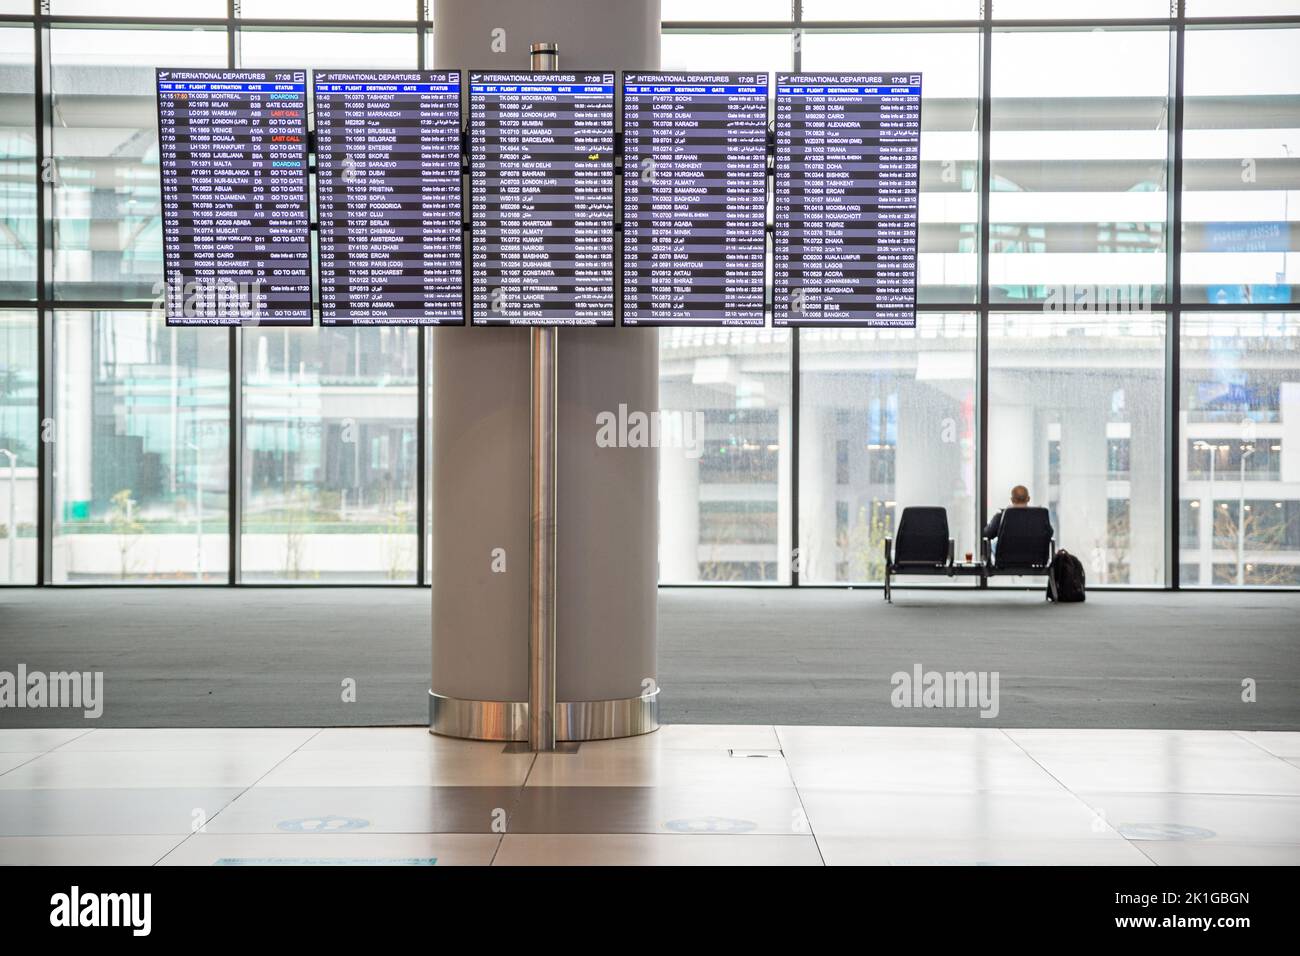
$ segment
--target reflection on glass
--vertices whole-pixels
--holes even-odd
[[[34,584],[37,576],[36,529],[39,442],[38,423],[38,328],[35,312],[0,311],[0,584]]]
[[[33,68],[34,31],[29,28],[0,28],[0,298],[25,299],[35,298],[36,266],[36,154],[34,128],[35,110]]]
[[[918,302],[974,302],[978,281],[978,201],[980,40],[978,32],[855,34],[809,32],[804,35],[802,67],[805,71],[852,71],[868,63],[873,71],[920,71],[923,75],[921,192],[918,244]]]
[[[1181,452],[1180,497],[1189,504],[1182,517],[1188,526],[1180,528],[1180,585],[1300,586],[1300,316],[1283,313],[1235,313],[1218,315],[1184,315],[1180,342],[1181,354],[1180,405],[1184,442]]]
[[[1186,34],[1183,230],[1182,278],[1185,303],[1260,304],[1300,302],[1300,254],[1300,100],[1300,29],[1190,30]]]
[[[1030,490],[1031,503],[1050,509],[1057,545],[1080,557],[1091,584],[1160,585],[1164,583],[1165,483],[1164,380],[1164,316],[1156,313],[1054,315],[1022,313],[990,316],[989,364],[988,505],[990,515],[1007,505],[1011,487],[1021,483]]]
[[[883,579],[883,540],[894,532],[903,508],[912,505],[945,506],[958,561],[964,552],[976,550],[975,431],[976,316],[920,314],[917,329],[803,330],[800,334],[800,535],[801,583],[878,582]]]
[[[52,28],[50,32],[54,121],[54,292],[60,299],[153,300],[161,289],[162,271],[155,66],[225,67],[227,60],[225,33],[215,30],[128,30]]]
[[[750,582],[788,583],[790,566],[790,338],[788,330],[676,329],[660,330],[660,394],[662,443],[660,449],[660,578],[664,583],[705,582],[727,583]]]
[[[228,333],[224,330],[167,328],[161,316],[143,312],[64,311],[54,314],[55,419],[54,581],[62,582],[109,583],[225,582],[228,565],[229,390]]]
[[[1032,301],[1066,308],[1078,301],[1100,299],[1119,310],[1142,309],[1164,299],[1169,33],[1165,30],[1098,30],[997,33],[993,34],[991,123],[990,278],[993,301]]]
[[[244,580],[307,583],[375,582],[398,583],[414,581],[419,543],[416,509],[417,481],[417,328],[313,329],[243,329],[243,438],[242,571]]]

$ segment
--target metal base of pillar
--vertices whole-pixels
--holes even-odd
[[[557,703],[555,737],[557,741],[588,741],[635,736],[658,730],[658,689],[651,694],[637,698]],[[458,738],[507,742],[528,741],[528,702],[467,700],[447,697],[429,691],[429,727],[431,733]]]

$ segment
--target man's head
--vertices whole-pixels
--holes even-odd
[[[1028,505],[1030,500],[1030,496],[1027,488],[1021,484],[1011,488],[1010,499],[1012,506],[1017,507],[1023,507]]]

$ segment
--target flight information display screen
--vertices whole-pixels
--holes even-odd
[[[622,305],[623,325],[680,326],[764,326],[766,239],[766,143],[768,80],[767,74],[626,73],[623,80],[623,114],[624,136]]]
[[[921,103],[921,74],[799,74],[776,74],[773,324],[780,326],[913,327],[915,323]]]
[[[317,162],[317,199],[319,219],[319,281],[321,321],[323,325],[458,325],[464,322],[463,305],[460,71],[318,71],[313,74]]]
[[[474,325],[614,325],[614,213],[615,83],[613,71],[469,73],[471,201],[471,312]]]
[[[168,325],[312,325],[312,306],[306,70],[156,70],[166,311]]]

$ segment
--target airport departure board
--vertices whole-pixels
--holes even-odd
[[[167,325],[312,325],[312,305],[306,72],[301,70],[212,70],[162,69],[156,70]]]
[[[766,243],[766,150],[768,74],[626,73],[623,79],[623,124],[624,132],[622,307],[623,325],[676,326],[764,326]]]
[[[471,204],[471,314],[475,325],[565,326],[614,324],[614,215],[615,83],[612,71],[469,73]]]
[[[320,311],[322,325],[458,325],[464,323],[463,306],[460,72],[318,71],[313,74],[316,141]]]
[[[921,74],[799,74],[777,74],[775,99],[774,324],[778,326],[910,327],[915,325],[921,100]]]

